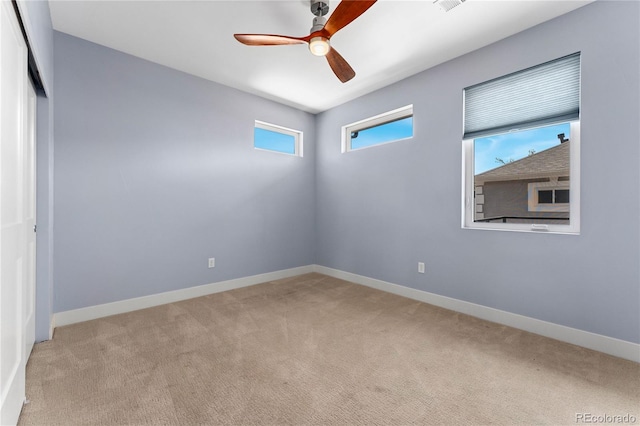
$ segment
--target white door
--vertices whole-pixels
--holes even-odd
[[[13,8],[12,2],[1,0],[0,5],[0,424],[16,424],[25,396],[25,367],[26,363],[25,350],[25,268],[28,261],[26,254],[27,248],[27,226],[25,206],[25,155],[27,96],[27,50]]]

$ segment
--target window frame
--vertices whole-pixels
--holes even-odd
[[[303,132],[301,131],[274,124],[258,120],[254,120],[254,137],[253,146],[255,150],[280,154],[291,156],[303,157]],[[256,128],[286,135],[294,137],[294,153],[285,152],[264,148],[255,147],[255,130]]]
[[[352,142],[351,137],[352,133],[376,127],[396,121],[411,117],[414,118],[413,108],[413,104],[409,105],[352,123],[342,126],[341,131],[341,152],[343,153],[360,150],[405,140],[411,139],[415,137],[415,125],[412,125],[412,136],[408,137],[395,139],[358,148],[352,148]]]
[[[461,225],[463,229],[474,229],[500,231],[533,232],[544,232],[556,234],[579,235],[580,231],[580,120],[570,121],[570,154],[569,162],[570,174],[568,184],[570,203],[570,217],[568,225],[558,224],[514,223],[475,222],[475,200],[474,147],[474,139],[462,139],[462,198],[461,202],[462,218]],[[560,189],[567,189],[564,181],[554,182],[539,182],[546,184],[551,184],[564,187]],[[517,129],[523,131],[528,129]]]

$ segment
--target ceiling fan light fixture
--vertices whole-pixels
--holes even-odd
[[[314,37],[310,39],[309,44],[309,49],[313,55],[318,56],[323,56],[327,55],[330,49],[329,39],[319,36],[318,37]]]

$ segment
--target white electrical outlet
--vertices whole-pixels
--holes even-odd
[[[215,258],[209,258],[208,261],[208,268],[214,268],[215,266]]]
[[[418,265],[418,272],[421,273],[425,273],[425,264],[423,262],[419,262]]]

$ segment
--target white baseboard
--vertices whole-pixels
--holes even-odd
[[[104,304],[87,307],[73,310],[54,313],[52,320],[52,328],[119,314],[161,305],[211,294],[249,286],[280,279],[313,272],[314,267],[310,265],[245,277],[177,290]]]
[[[403,286],[355,274],[318,265],[314,265],[313,270],[316,272],[405,297],[476,317],[482,319],[501,324],[601,352],[632,361],[640,362],[640,345],[638,344],[532,318],[484,306]]]
[[[316,272],[412,299],[473,316],[482,319],[512,327],[633,361],[640,362],[640,344],[633,343],[508,312],[379,280],[318,265],[309,265],[300,267],[251,276],[168,292],[56,313],[53,316],[51,323],[52,328],[57,327],[151,307],[276,280],[312,272]]]

